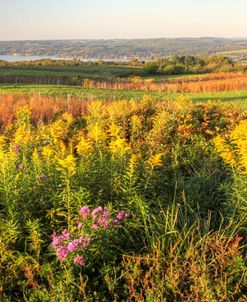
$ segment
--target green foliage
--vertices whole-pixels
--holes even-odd
[[[145,73],[149,75],[151,74],[155,74],[158,70],[159,67],[157,63],[153,62],[148,62],[144,65],[143,69]]]
[[[158,59],[157,63],[161,72],[165,74],[171,75],[182,74],[200,74],[214,72],[228,72],[235,71],[240,70],[238,71],[243,71],[244,66],[233,62],[233,61],[226,57],[218,55],[203,57],[187,56],[174,56],[170,58]]]
[[[155,73],[171,75],[192,74],[200,74],[214,72],[221,72],[242,71],[244,70],[244,66],[240,64],[234,62],[227,57],[222,56],[218,55],[201,57],[189,56],[190,55],[184,56],[176,56],[171,57],[158,59],[157,61],[148,62],[143,66],[143,71],[148,74],[155,74]]]

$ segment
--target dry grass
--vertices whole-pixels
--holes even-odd
[[[154,79],[145,79],[141,78],[128,81],[95,81],[87,79],[84,81],[83,86],[86,88],[115,89],[122,90],[147,91],[155,92],[182,93],[192,93],[211,92],[234,91],[242,90],[247,89],[247,74],[238,72],[240,73],[219,73],[196,76],[186,78],[181,78],[168,80],[156,83]]]
[[[71,98],[71,99],[60,98],[56,97],[49,97],[37,95],[26,96],[22,95],[6,95],[4,96],[0,96],[0,119],[1,123],[5,126],[12,122],[15,118],[15,113],[17,109],[23,106],[28,105],[32,112],[32,117],[34,122],[37,123],[41,121],[49,121],[57,115],[62,113],[67,112],[73,115],[73,117],[77,117],[81,115],[86,109],[87,105],[86,101]]]

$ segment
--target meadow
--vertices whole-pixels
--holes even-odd
[[[45,96],[59,97],[67,99],[73,98],[81,100],[106,100],[110,101],[117,100],[128,100],[132,99],[137,101],[142,99],[145,96],[149,96],[153,98],[153,100],[163,100],[172,101],[181,96],[189,97],[194,102],[199,102],[211,100],[216,100],[226,102],[233,102],[243,107],[247,107],[247,90],[214,92],[196,93],[177,93],[171,92],[167,93],[161,92],[141,91],[137,90],[130,90],[94,88],[87,88],[75,86],[57,85],[32,85],[0,84],[0,95],[31,95],[35,94]]]
[[[78,66],[74,65],[70,66],[49,65],[39,66],[22,65],[18,66],[0,66],[0,75],[25,76],[38,76],[45,77],[52,76],[74,78],[80,78],[103,79],[113,79],[119,77],[127,77],[131,75],[140,73],[140,68],[131,66],[114,66],[108,65],[104,66],[96,65],[86,65]],[[23,62],[19,64],[24,64]]]
[[[246,73],[218,73],[199,75],[133,75],[129,67],[102,67],[89,66],[80,85],[50,85],[14,83],[0,84],[0,301],[13,302],[17,301],[46,302],[103,301],[170,302],[219,302],[232,301],[243,302],[247,300],[246,236],[247,232],[247,152],[247,92]],[[53,67],[41,66],[35,68],[46,77],[48,72],[65,72],[74,76],[82,68],[77,66],[57,67],[52,71]],[[18,66],[10,70],[20,77]],[[33,70],[21,68],[25,76]]]
[[[3,301],[203,301],[246,301],[246,163],[246,111],[231,103],[216,101],[192,102],[188,97],[180,96],[172,102],[145,96],[140,100],[121,100],[115,101],[83,100],[37,95],[4,94],[0,98],[1,135],[0,140],[0,220],[0,296]]]

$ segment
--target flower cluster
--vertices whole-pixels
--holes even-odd
[[[100,206],[92,210],[87,206],[83,206],[79,212],[80,218],[78,222],[78,229],[84,228],[83,227],[83,223],[85,223],[85,219],[86,219],[91,222],[91,226],[93,230],[106,229],[125,221],[129,217],[129,213],[128,213],[124,210],[119,211],[115,217],[112,216],[108,208]]]
[[[114,224],[116,225],[125,220],[129,218],[129,213],[124,210],[120,210],[122,211],[119,211],[114,220]]]
[[[51,245],[52,247],[56,252],[57,257],[62,261],[66,259],[69,254],[73,254],[75,253],[77,254],[73,255],[73,262],[76,263],[80,264],[81,266],[85,266],[84,257],[76,253],[80,251],[85,249],[91,242],[91,236],[89,235],[82,235],[78,238],[71,239],[73,238],[66,228],[59,237],[56,233],[52,234],[52,241]]]
[[[230,165],[236,169],[242,174],[247,174],[247,152],[246,154],[247,146],[247,131],[246,133],[247,125],[247,120],[242,120],[232,131],[223,137],[219,136],[215,137],[213,141],[216,148],[216,150],[225,162]]]
[[[62,262],[69,258],[70,259],[72,258],[74,264],[78,264],[81,266],[85,266],[85,258],[84,256],[87,248],[100,231],[105,231],[116,226],[126,221],[129,217],[129,213],[124,210],[119,211],[116,215],[112,215],[107,207],[100,206],[94,209],[87,206],[83,206],[79,212],[79,219],[77,222],[77,226],[76,231],[71,235],[66,228],[61,235],[52,234],[52,240],[51,247],[56,251],[56,255]]]

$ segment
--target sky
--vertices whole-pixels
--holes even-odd
[[[20,40],[59,39],[100,39],[123,38],[145,38],[170,37],[247,37],[247,0],[0,0],[0,40]]]

